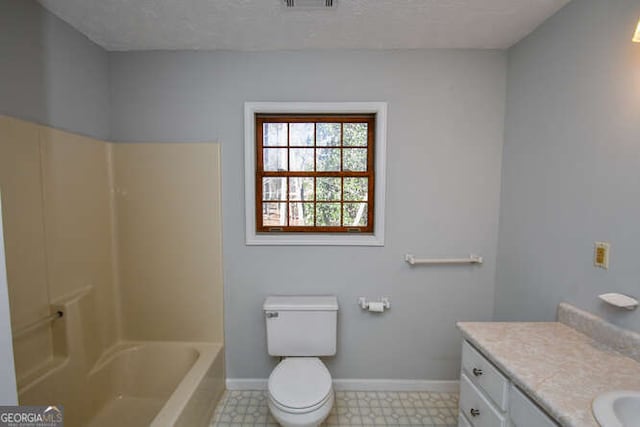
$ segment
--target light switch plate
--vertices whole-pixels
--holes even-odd
[[[607,242],[595,242],[594,249],[594,266],[600,268],[608,270],[609,269],[610,249],[610,244]]]

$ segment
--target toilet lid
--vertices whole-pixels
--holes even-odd
[[[285,359],[279,363],[271,374],[268,381],[268,387],[271,397],[283,406],[295,409],[302,409],[316,405],[327,397],[331,390],[332,382],[330,374],[326,367],[318,358],[300,357],[292,357]]]

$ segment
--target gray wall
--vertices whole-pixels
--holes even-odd
[[[109,138],[109,119],[108,56],[106,52],[65,23],[45,10],[34,0],[0,0],[0,114],[16,117],[99,138]]]
[[[269,294],[337,294],[340,303],[338,355],[328,363],[335,378],[373,378],[454,379],[458,377],[460,340],[455,321],[492,319],[504,111],[506,62],[503,51],[427,51],[369,51],[249,53],[163,52],[111,53],[111,132],[114,141],[187,141],[214,140],[222,143],[226,346],[229,378],[266,378],[276,361],[267,355],[262,302]],[[343,247],[246,247],[244,239],[243,103],[247,101],[388,101],[388,168],[386,244],[383,248]],[[407,250],[421,256],[465,256],[473,251],[485,256],[486,263],[479,267],[409,267],[402,259]],[[362,312],[355,302],[358,296],[376,297],[390,295],[393,309],[381,316]]]
[[[553,320],[558,302],[566,301],[610,319],[621,325],[640,331],[640,311],[620,314],[598,302],[597,295],[604,292],[617,291],[640,297],[640,130],[640,45],[630,42],[640,13],[640,3],[636,0],[575,0],[509,52],[507,104],[495,315],[497,320]],[[609,241],[612,245],[610,271],[593,268],[592,262],[594,241]]]

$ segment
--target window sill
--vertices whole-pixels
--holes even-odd
[[[277,234],[279,235],[269,234],[255,234],[251,236],[247,236],[246,244],[250,246],[266,246],[270,245],[279,246],[371,246],[384,246],[384,240],[374,235],[369,234],[365,235],[329,235],[325,234],[317,235],[303,235],[297,234],[289,235]]]

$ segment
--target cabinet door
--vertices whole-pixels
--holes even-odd
[[[468,342],[464,340],[462,352],[462,369],[473,383],[487,394],[493,401],[496,405],[504,411],[507,409],[508,391],[509,380],[490,362]]]
[[[507,418],[505,414],[501,413],[481,391],[471,382],[464,372],[461,376],[460,387],[460,399],[459,404],[460,408],[460,412],[464,414],[473,427],[507,427]]]
[[[522,392],[517,387],[512,385],[509,394],[509,400],[510,416],[513,427],[557,427],[557,424],[552,420],[534,403]]]

